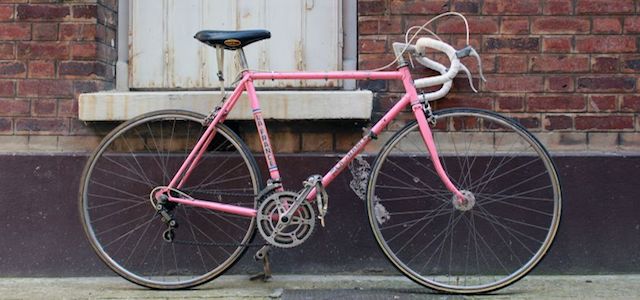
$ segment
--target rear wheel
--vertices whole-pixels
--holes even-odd
[[[151,201],[150,196],[154,188],[167,185],[196,144],[206,129],[203,125],[204,116],[184,111],[162,111],[144,115],[124,123],[112,131],[103,141],[88,161],[82,177],[79,197],[82,222],[89,241],[100,258],[114,271],[128,280],[150,288],[173,289],[188,288],[208,281],[223,273],[240,257],[255,232],[255,218],[243,217],[175,203],[166,203],[163,208],[177,224],[172,230],[155,208],[158,204],[156,200]],[[220,123],[214,138],[195,169],[180,191],[173,191],[188,197],[253,208],[257,207],[254,198],[259,190],[260,180],[258,168],[246,145],[228,128]]]
[[[561,189],[554,165],[547,152],[535,137],[514,121],[491,112],[473,109],[452,109],[438,112],[434,115],[437,121],[433,133],[440,160],[453,183],[461,190],[468,200],[464,203],[457,202],[437,175],[419,131],[418,124],[414,122],[395,134],[383,148],[373,167],[368,187],[367,204],[370,223],[377,241],[386,255],[400,271],[418,283],[440,291],[459,293],[482,293],[505,287],[526,275],[543,257],[552,243],[559,224],[561,208]]]

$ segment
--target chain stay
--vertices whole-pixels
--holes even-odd
[[[304,183],[305,188],[302,193],[299,194],[289,211],[292,215],[295,211],[294,207],[298,207],[306,198],[306,197],[315,187],[316,191],[316,199],[319,213],[318,218],[320,220],[323,227],[325,226],[324,217],[326,214],[328,206],[328,197],[326,191],[322,185],[322,177],[319,175],[312,175]],[[260,203],[265,199],[265,197],[281,187],[280,182],[270,183],[258,194],[235,193],[231,192],[215,191],[203,191],[196,189],[182,189],[181,194],[187,194],[184,192],[198,192],[211,195],[222,196],[250,196]],[[200,246],[231,247],[256,247],[270,245],[267,243],[228,243],[202,242],[182,240],[172,238],[166,242],[177,244]],[[170,228],[169,230],[174,230],[174,228]]]
[[[192,192],[196,191],[202,193],[211,195],[224,196],[249,196],[254,197],[256,201],[261,202],[265,197],[267,195],[274,191],[282,185],[278,182],[273,183],[270,179],[267,185],[258,195],[254,194],[247,194],[227,192],[217,191],[202,191],[195,189],[183,189],[183,191],[188,192]],[[269,243],[223,243],[207,242],[203,242],[180,240],[173,239],[169,242],[176,244],[181,244],[199,246],[205,246],[228,247],[252,247],[267,246]]]
[[[190,192],[196,192],[210,195],[223,196],[236,196],[241,197],[245,196],[246,197],[250,196],[256,198],[254,197],[259,196],[255,194],[239,193],[228,192],[218,191],[206,191],[202,190],[185,188],[186,189],[182,189],[183,191]]]

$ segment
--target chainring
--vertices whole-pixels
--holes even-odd
[[[280,222],[280,216],[288,210],[284,207],[292,207],[298,194],[294,192],[286,191],[274,193],[262,201],[257,212],[257,226],[260,233],[265,240],[270,244],[277,247],[286,248],[291,248],[299,245],[306,241],[312,233],[315,227],[316,216],[312,206],[308,201],[302,202],[295,213],[292,215],[290,223],[279,231],[277,227]]]

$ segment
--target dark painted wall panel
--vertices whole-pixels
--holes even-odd
[[[0,247],[0,276],[75,276],[111,274],[92,252],[82,230],[77,211],[77,189],[80,175],[86,156],[66,155],[0,155],[0,201],[2,214],[0,225],[4,234]],[[640,156],[560,156],[555,158],[564,188],[563,218],[556,242],[547,257],[535,272],[566,274],[605,273],[640,272],[640,261],[636,254],[640,252],[640,204],[636,195],[637,182],[640,177]],[[272,256],[273,270],[277,273],[366,273],[393,272],[393,268],[382,255],[370,233],[364,203],[348,188],[352,175],[347,171],[329,187],[330,207],[326,229],[319,228],[305,245],[289,250],[276,250]],[[278,156],[287,189],[298,190],[308,174],[325,172],[337,159],[331,156],[313,155]],[[251,259],[254,249],[250,249],[240,263],[233,268],[233,273],[258,272],[261,266]]]

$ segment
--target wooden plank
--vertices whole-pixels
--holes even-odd
[[[219,1],[202,0],[202,11],[201,26],[195,31],[206,30],[236,30],[235,17],[237,9],[235,2],[227,0]],[[216,53],[215,49],[199,42],[201,49],[201,67],[200,71],[203,78],[203,83],[202,88],[219,88],[219,84],[217,76],[218,67]],[[233,79],[233,64],[234,54],[225,50],[223,72],[227,81],[226,83],[228,87]]]
[[[252,44],[245,48],[249,65],[253,70],[298,71],[306,70],[310,71],[341,70],[342,49],[339,42],[342,33],[341,22],[341,0],[304,0],[300,1],[274,0],[237,1],[229,0],[137,0],[132,2],[130,60],[130,87],[146,89],[205,89],[218,87],[216,54],[214,49],[198,42],[192,38],[196,32],[203,29],[220,30],[265,29],[272,31],[272,38]],[[314,81],[256,81],[257,87],[327,87],[340,86],[342,82],[318,80]],[[229,86],[240,70],[235,63],[235,52],[225,51],[224,74]]]
[[[203,81],[200,75],[201,65],[202,59],[200,53],[201,43],[193,38],[194,35],[201,26],[202,8],[200,0],[172,0],[167,3],[167,35],[166,49],[168,57],[167,68],[167,80],[166,84],[170,87],[177,88],[203,87]]]
[[[325,1],[315,0],[305,0],[304,14],[303,51],[305,59],[305,70],[312,71],[321,71],[342,70],[342,44],[340,43],[342,34],[342,26],[341,9],[342,5],[340,0]],[[342,86],[342,82],[335,80],[325,81],[323,80],[308,81],[307,85],[319,87],[328,86]]]
[[[165,62],[165,55],[163,47],[165,42],[163,28],[163,21],[164,1],[152,0],[137,0],[132,2],[131,27],[131,41],[129,57],[130,71],[130,87],[160,88],[164,86]]]

